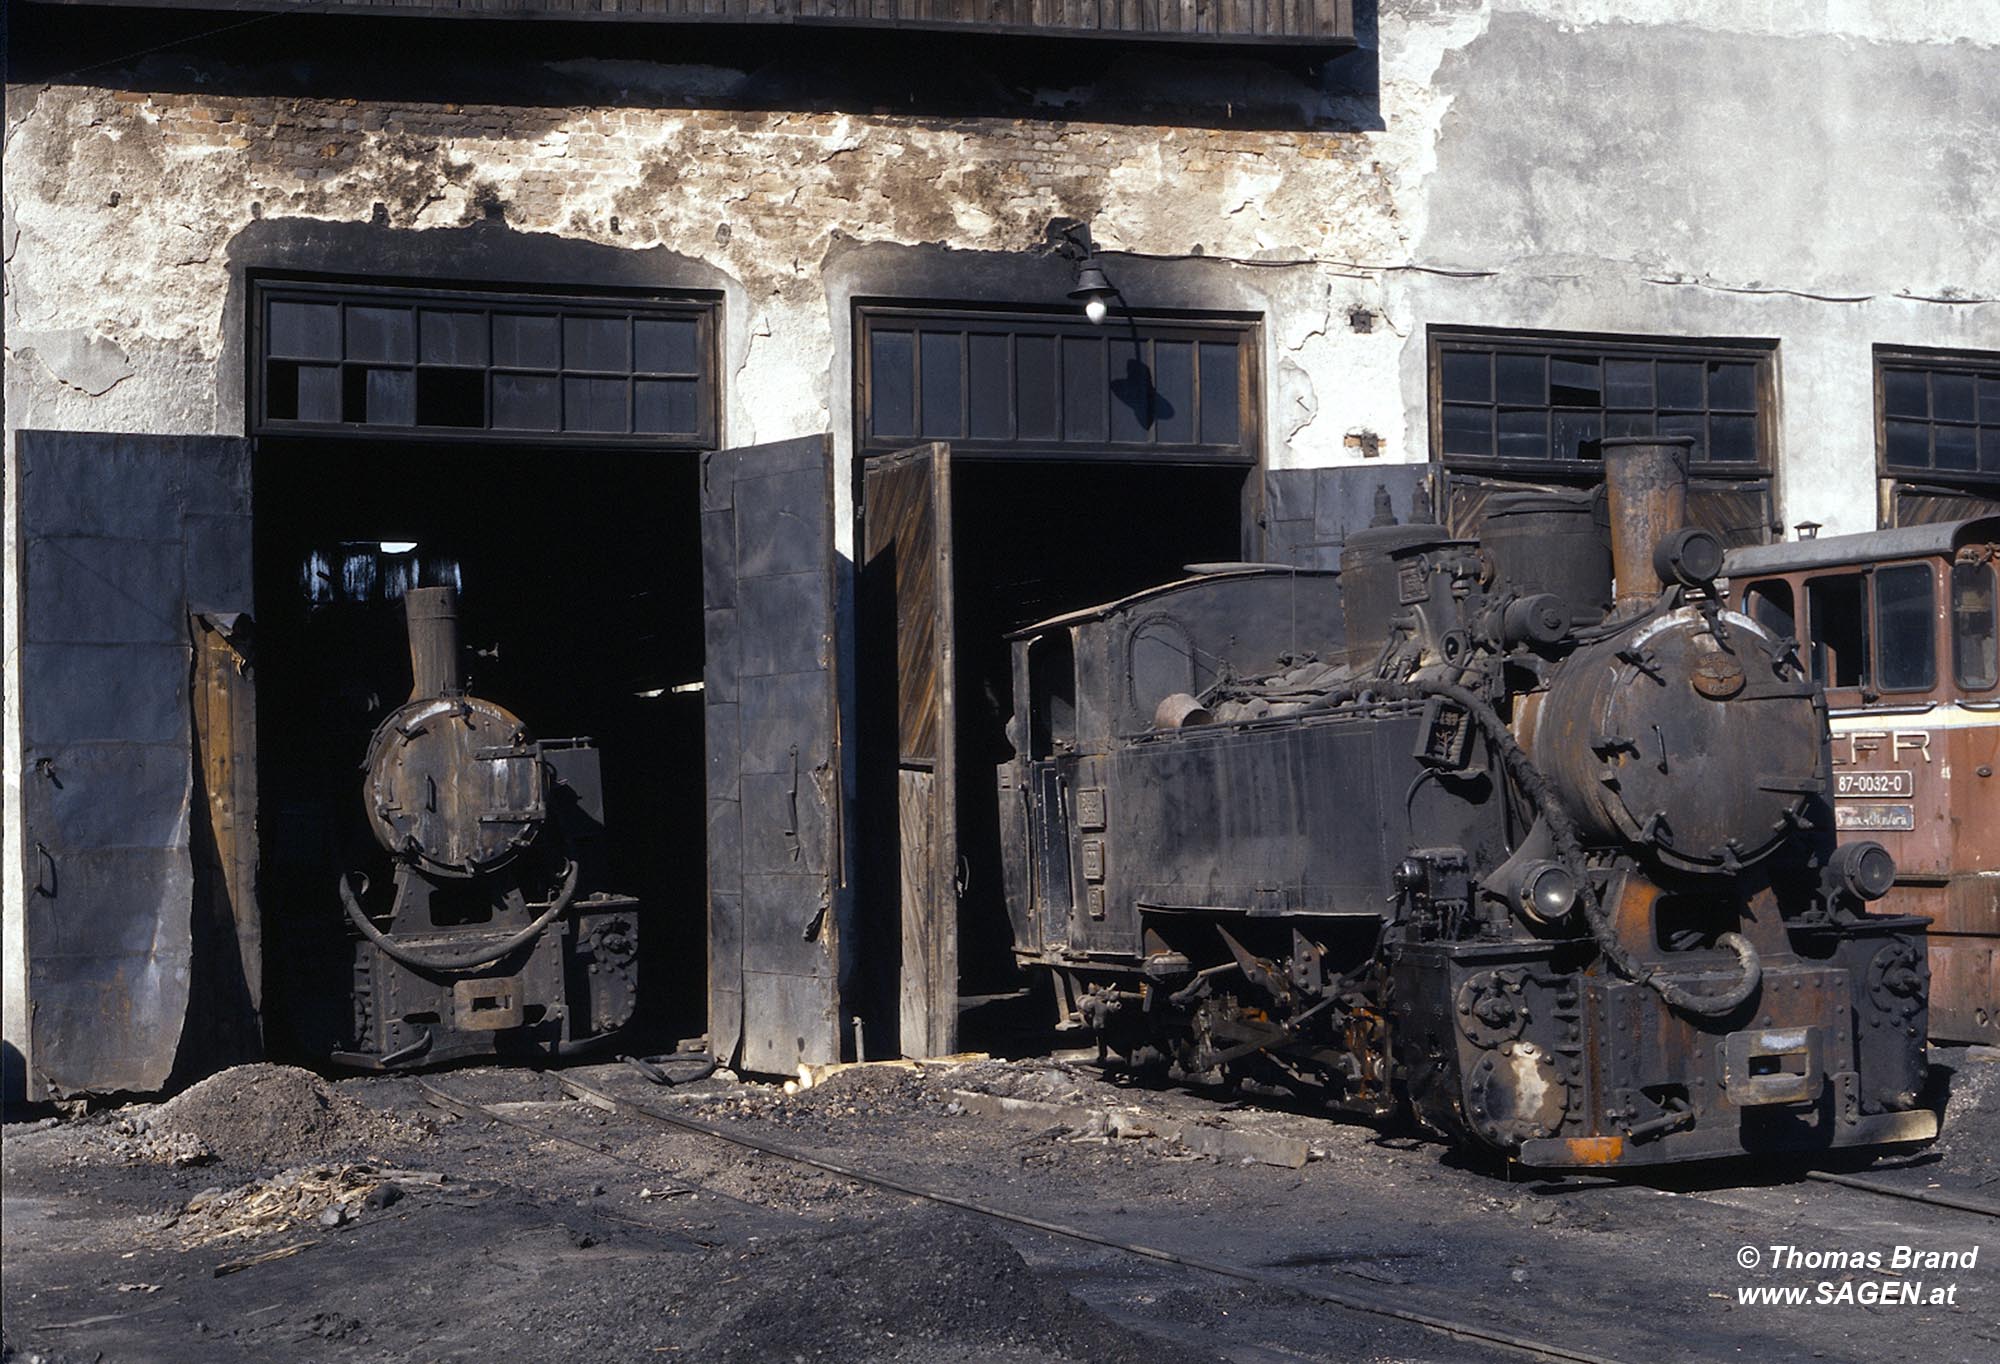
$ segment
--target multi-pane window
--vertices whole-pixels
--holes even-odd
[[[1253,462],[1256,456],[1255,323],[1235,320],[1123,319],[1095,327],[1082,318],[1038,313],[923,312],[887,307],[860,309],[857,406],[863,452],[896,450],[919,440],[945,440],[967,453],[999,456]]]
[[[1891,476],[1954,483],[2000,483],[2000,354],[1900,352],[1878,347],[1875,353],[1883,472]]]
[[[357,434],[631,442],[687,448],[712,447],[716,433],[715,305],[711,302],[603,297],[506,296],[476,291],[417,291],[261,281],[257,293],[258,430],[270,434],[308,431]]]
[[[1608,436],[1687,435],[1694,437],[1694,461],[1707,476],[1755,475],[1767,469],[1771,350],[1768,346],[1701,344],[1678,345],[1526,334],[1500,335],[1433,331],[1431,338],[1434,451],[1446,465],[1572,472],[1600,458],[1599,443]]]

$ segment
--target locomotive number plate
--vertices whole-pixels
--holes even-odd
[[[1835,799],[1856,799],[1911,798],[1914,794],[1913,773],[1909,770],[1857,770],[1836,772]]]
[[[1840,830],[1861,830],[1878,831],[1915,830],[1914,806],[1905,804],[1859,803],[1835,806],[1836,828]]]

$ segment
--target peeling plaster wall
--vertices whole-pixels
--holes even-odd
[[[1018,299],[1052,302],[1065,282],[1055,262],[1024,263],[1051,217],[1088,220],[1134,306],[1245,308],[1265,313],[1265,459],[1274,468],[1427,458],[1425,327],[1449,324],[1778,340],[1780,515],[1851,531],[1875,524],[1871,346],[1880,343],[1999,349],[2000,11],[1983,0],[1918,5],[1878,0],[1382,0],[1375,15],[1376,75],[1363,92],[1299,80],[1250,62],[1147,58],[1134,79],[1224,108],[1187,127],[1091,118],[1118,91],[1045,90],[1032,102],[1048,116],[969,119],[701,107],[750,87],[741,71],[566,57],[539,72],[564,103],[522,105],[273,97],[220,66],[182,91],[66,84],[7,89],[4,199],[6,432],[37,427],[164,433],[243,431],[240,243],[287,220],[388,228],[403,236],[484,223],[488,230],[670,256],[725,293],[725,437],[737,445],[832,429],[845,448],[851,433],[848,300],[898,276],[892,260],[1019,262]],[[6,574],[5,1028],[21,1036],[16,583]],[[1289,112],[1254,129],[1228,126],[1239,101]]]

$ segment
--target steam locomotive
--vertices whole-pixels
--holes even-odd
[[[1031,627],[1013,636],[1013,756],[998,772],[1016,959],[1053,976],[1066,1018],[1133,1062],[1277,1085],[1377,1115],[1403,1105],[1436,1134],[1546,1168],[1628,1166],[1762,1152],[1920,1143],[1936,1136],[1939,1115],[1924,1103],[1927,970],[1922,919],[1868,913],[1893,882],[1894,862],[1878,843],[1834,841],[1825,702],[1790,641],[1725,606],[1715,589],[1722,546],[1686,521],[1687,439],[1605,440],[1605,494],[1519,494],[1493,505],[1479,540],[1454,538],[1438,525],[1380,525],[1348,537],[1339,576],[1255,565],[1198,566],[1194,577]]]
[[[363,801],[369,829],[393,869],[388,904],[370,914],[368,877],[342,875],[337,888],[353,934],[352,1036],[331,1059],[361,1068],[386,1069],[484,1055],[522,1057],[569,1055],[616,1035],[634,1013],[639,901],[605,890],[606,860],[599,753],[589,739],[534,740],[520,718],[498,703],[469,694],[461,667],[456,590],[425,586],[404,594],[413,674],[412,696],[376,726],[363,761]]]

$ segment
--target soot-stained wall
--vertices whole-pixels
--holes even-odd
[[[1749,6],[1716,0],[1383,0],[1358,8],[1364,51],[1308,70],[1264,56],[1128,52],[1034,79],[1032,61],[981,83],[978,39],[954,39],[951,73],[842,67],[850,47],[792,86],[763,54],[694,61],[655,49],[521,50],[478,81],[442,66],[428,78],[387,77],[401,20],[379,20],[381,62],[267,44],[216,55],[196,45],[7,88],[4,201],[6,450],[21,428],[239,435],[244,428],[244,271],[257,268],[691,287],[722,293],[724,438],[735,445],[831,430],[844,451],[851,435],[850,302],[878,294],[1060,302],[1067,273],[1032,250],[1058,216],[1088,221],[1131,305],[1255,311],[1264,317],[1264,461],[1273,470],[1428,458],[1426,328],[1459,325],[1773,340],[1778,345],[1778,514],[1846,532],[1875,524],[1872,344],[2000,348],[2000,233],[1990,189],[2000,168],[2000,16],[1980,0],[1914,6],[1883,0]],[[24,1021],[18,685],[6,680],[5,1013],[9,1039]],[[16,657],[21,603],[7,575],[6,658]],[[14,492],[9,487],[5,543],[16,553]]]

